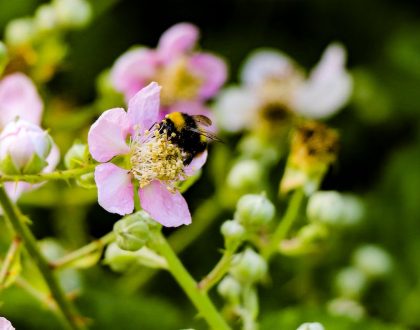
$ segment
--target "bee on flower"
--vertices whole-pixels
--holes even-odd
[[[165,119],[160,120],[160,108],[161,88],[156,82],[152,82],[133,96],[129,101],[127,113],[123,108],[116,108],[105,111],[91,127],[88,136],[88,143],[90,152],[93,158],[102,163],[95,168],[95,180],[98,190],[98,203],[109,212],[123,215],[132,213],[134,209],[134,194],[138,194],[142,208],[155,220],[165,226],[174,227],[191,223],[191,216],[186,202],[177,188],[176,184],[190,176],[204,164],[207,158],[206,141],[208,133],[203,129],[211,124],[207,117],[200,116],[196,117],[177,112],[167,115]]]

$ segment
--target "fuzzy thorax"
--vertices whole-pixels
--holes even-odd
[[[161,131],[160,125],[156,125],[152,131],[146,131],[142,134],[136,134],[131,143],[131,172],[138,181],[141,189],[154,180],[158,180],[164,183],[170,191],[174,190],[176,182],[185,178],[185,169],[184,162],[185,156],[181,149],[171,141],[171,137],[166,130]]]

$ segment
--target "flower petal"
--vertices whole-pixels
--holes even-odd
[[[2,317],[0,317],[0,330],[15,330],[15,329],[12,325],[6,318]]]
[[[352,91],[352,80],[350,75],[345,68],[345,63],[346,53],[343,47],[337,44],[331,44],[325,51],[320,61],[311,73],[309,79],[297,89],[294,100],[294,106],[297,112],[311,118],[324,118],[330,116],[339,110],[348,100]]]
[[[122,215],[128,214],[132,212],[134,208],[134,197],[133,186],[130,173],[126,170],[119,167],[111,163],[105,163],[97,166],[95,170],[95,180],[98,190],[98,203],[106,210],[111,213],[116,213]]]
[[[214,109],[216,113],[217,121],[218,126],[229,132],[237,132],[243,129],[250,128],[253,124],[257,115],[259,99],[251,90],[237,87],[228,87],[221,92],[218,97],[214,106]]]
[[[112,84],[116,90],[124,94],[126,101],[127,101],[132,97],[151,80],[155,76],[158,64],[158,59],[156,51],[145,48],[139,48],[137,49],[129,50],[117,59],[111,70],[110,78]]]
[[[151,217],[158,222],[167,227],[177,227],[184,224],[189,225],[191,222],[191,215],[186,202],[182,195],[177,191],[174,193],[170,192],[165,185],[158,181],[152,181],[149,185],[139,190],[140,201],[143,209],[150,214]]]
[[[158,51],[162,61],[166,62],[192,49],[196,43],[199,37],[199,32],[198,28],[194,25],[189,23],[178,23],[167,30],[163,33],[159,41],[158,46]]]
[[[133,134],[138,128],[141,132],[148,129],[159,120],[160,94],[161,87],[155,82],[153,82],[138,92],[130,99],[128,109],[128,117],[132,130]]]
[[[125,154],[129,152],[129,148],[126,142],[126,138],[130,129],[127,113],[121,108],[114,108],[104,112],[91,127],[88,134],[88,143],[90,152],[94,159],[100,162],[104,162],[109,160],[116,155]]]
[[[17,117],[31,122],[36,124],[40,124],[43,105],[42,101],[32,81],[26,76],[20,73],[15,73],[4,78],[0,83],[0,128],[4,127],[8,122],[12,121]]]
[[[285,54],[277,50],[265,49],[263,50],[257,50],[251,53],[245,62],[240,77],[242,82],[246,85],[252,87],[258,87],[268,79],[281,79],[290,75],[296,70],[296,63]]]
[[[189,60],[189,66],[192,72],[194,72],[203,82],[199,93],[201,98],[206,99],[210,98],[215,95],[227,79],[227,67],[224,61],[220,58],[216,56],[206,53],[201,53],[192,56]]]
[[[205,151],[195,157],[188,166],[184,168],[185,173],[187,176],[191,176],[203,166],[207,160],[208,152],[206,149]]]

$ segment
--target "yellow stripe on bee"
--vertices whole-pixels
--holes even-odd
[[[174,112],[167,115],[167,118],[171,120],[175,126],[178,131],[182,130],[184,128],[185,124],[185,120],[181,112]]]
[[[207,142],[207,140],[206,136],[202,135],[200,135],[200,142]]]

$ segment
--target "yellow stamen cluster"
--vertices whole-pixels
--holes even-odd
[[[155,179],[165,183],[169,191],[175,191],[175,181],[181,180],[185,178],[184,165],[183,161],[185,157],[179,147],[172,143],[166,130],[161,132],[158,124],[152,132],[147,131],[135,138],[132,142],[131,167],[131,171],[133,175],[138,181],[141,188],[145,186]]]
[[[305,169],[307,169],[319,165],[324,166],[333,163],[336,159],[338,148],[338,133],[334,130],[321,123],[314,121],[308,121],[299,126],[294,133],[292,138],[291,153],[291,159],[294,164]]]
[[[161,101],[163,105],[169,105],[177,101],[184,100],[192,100],[197,97],[198,92],[202,84],[202,79],[192,73],[190,69],[188,68],[186,59],[182,58],[161,71],[158,80],[162,86]]]

